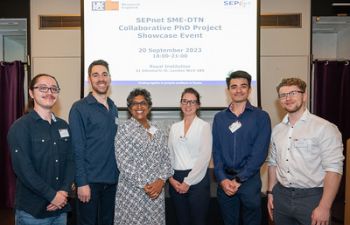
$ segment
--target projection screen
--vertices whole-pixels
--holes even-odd
[[[253,76],[251,100],[253,105],[258,105],[258,101],[259,45],[258,17],[259,13],[259,0],[178,0],[174,1],[166,0],[132,0],[108,1],[82,0],[83,27],[82,62],[83,96],[89,92],[87,68],[92,61],[98,59],[104,59],[109,63],[112,80],[111,97],[119,107],[126,107],[126,98],[130,91],[136,87],[145,88],[151,92],[154,108],[171,108],[179,106],[180,95],[184,88],[193,87],[201,93],[202,107],[212,108],[226,107],[230,101],[226,91],[225,79],[230,72],[237,70],[245,70]]]

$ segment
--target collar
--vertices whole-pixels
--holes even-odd
[[[192,121],[192,124],[191,125],[197,121],[198,121],[199,118],[196,114]],[[180,121],[183,125],[184,127],[184,119],[183,119]]]
[[[29,112],[29,114],[33,119],[37,121],[39,120],[43,120],[37,112],[33,109],[32,108]],[[53,122],[57,122],[56,116],[55,116],[53,112],[51,112],[51,118]]]
[[[134,122],[134,124],[143,128],[145,129],[147,128],[144,128],[142,124],[137,120],[133,117],[131,115],[130,120],[130,122],[131,120],[133,124]],[[151,121],[147,119],[147,121],[150,127],[152,126],[152,125]]]
[[[245,110],[241,113],[243,114],[246,109],[250,110],[254,110],[254,106],[252,105],[251,104],[249,101],[247,101],[245,106]],[[226,110],[230,112],[231,113],[232,113],[231,108],[232,103],[230,103]]]
[[[92,94],[92,92],[88,92],[90,93],[86,96],[86,100],[88,104],[93,104],[98,103],[96,99]]]
[[[301,121],[307,121],[311,114],[308,109],[305,109],[305,110],[302,115],[300,119],[296,122]],[[287,124],[289,124],[289,114],[286,114],[283,119],[282,122],[282,123]]]
[[[102,104],[98,102],[96,98],[92,95],[92,92],[88,92],[90,93],[86,96],[86,100],[88,104]],[[108,97],[107,98],[107,104],[111,107],[113,105],[113,101]]]

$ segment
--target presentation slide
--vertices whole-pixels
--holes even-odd
[[[126,107],[126,98],[130,91],[137,87],[145,88],[151,92],[153,103],[153,107],[166,108],[178,107],[181,93],[185,87],[193,87],[201,93],[202,107],[226,107],[230,102],[226,86],[225,79],[230,72],[237,70],[245,70],[253,76],[251,100],[252,104],[257,105],[257,94],[256,85],[258,66],[258,29],[257,25],[258,7],[257,0],[136,0],[104,1],[84,0],[83,49],[84,94],[89,93],[89,87],[87,69],[90,63],[97,59],[105,59],[110,65],[110,72],[112,79],[111,97],[119,107]]]

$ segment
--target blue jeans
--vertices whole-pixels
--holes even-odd
[[[67,223],[67,213],[61,213],[60,215],[46,218],[36,218],[29,214],[24,211],[20,210],[16,210],[15,215],[15,225],[66,225]]]

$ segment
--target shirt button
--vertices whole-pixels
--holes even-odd
[[[44,138],[43,140],[42,138],[42,142],[45,142]]]
[[[17,148],[15,151],[16,152],[18,152]]]
[[[58,176],[57,178],[56,176],[56,180],[59,180]]]
[[[288,159],[285,160],[288,161]]]
[[[287,171],[287,173],[290,173],[290,171]]]
[[[57,163],[58,161],[56,158],[55,162]]]
[[[291,137],[288,138],[291,139]]]
[[[56,145],[56,142],[52,143],[55,145]]]

